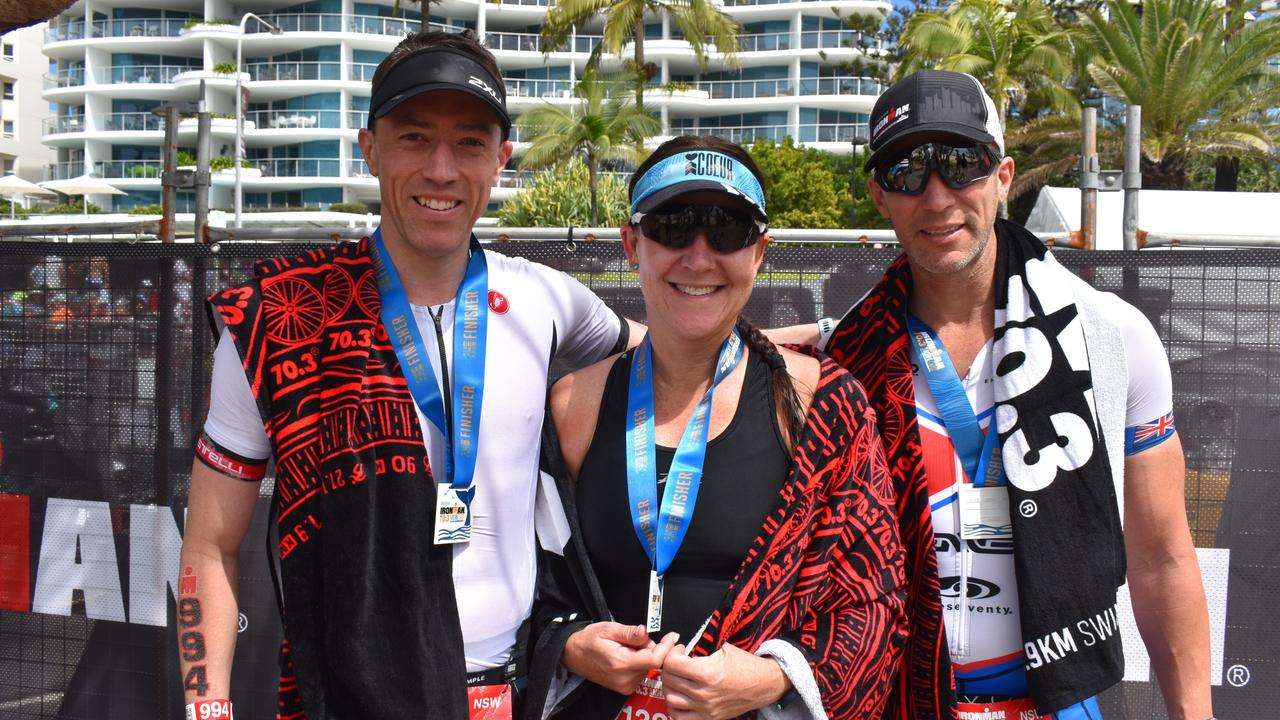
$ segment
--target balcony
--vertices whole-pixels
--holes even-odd
[[[349,66],[349,80],[367,82],[371,82],[378,64],[352,62]]]
[[[106,114],[96,116],[99,130],[108,131],[125,131],[132,132],[159,131],[163,130],[163,118],[153,113],[149,112],[125,112]]]
[[[504,81],[508,99],[521,97],[540,98],[567,98],[572,97],[574,83],[566,79],[562,80],[552,80],[509,78]]]
[[[857,31],[846,29],[828,30],[805,31],[801,33],[801,48],[806,49],[833,49],[845,47],[862,50],[883,50],[883,40]]]
[[[130,65],[98,69],[95,75],[96,82],[100,84],[170,84],[178,74],[201,69],[197,66],[173,65]]]
[[[246,119],[253,122],[257,129],[278,129],[283,130],[325,128],[341,128],[342,111],[338,110],[271,110],[267,111],[254,111],[246,114]]]
[[[347,112],[347,127],[352,129],[366,128],[369,114],[367,110],[352,110]]]
[[[83,67],[77,67],[54,73],[46,73],[44,76],[44,89],[46,90],[76,87],[85,85],[85,72]]]
[[[246,64],[245,69],[249,74],[252,81],[336,80],[341,79],[341,63],[320,61],[300,61],[296,62],[267,62]]]
[[[49,118],[45,118],[42,122],[42,135],[83,132],[86,128],[83,115],[67,115]]]
[[[340,160],[336,158],[280,158],[254,161],[254,165],[260,170],[263,177],[340,177]]]
[[[712,99],[752,99],[790,96],[794,94],[794,87],[790,79],[768,79],[766,80],[732,80],[700,81],[693,83],[693,89],[708,92],[708,97]]]
[[[687,126],[673,126],[671,130],[675,134],[709,134],[743,145],[749,145],[757,139],[780,141],[790,133],[787,125],[744,126],[730,126],[694,128],[691,123]]]
[[[98,162],[94,164],[98,175],[103,178],[120,179],[160,179],[163,169],[163,160],[153,159],[155,160],[119,160]]]
[[[371,173],[365,160],[363,159],[352,159],[349,164],[349,170],[348,174],[350,178],[369,179],[374,177]]]
[[[509,5],[539,7],[546,7],[550,5],[550,0],[486,0],[492,4]]]
[[[80,160],[53,163],[46,166],[46,180],[63,180],[78,177],[85,174],[84,162]]]
[[[869,134],[867,123],[856,123],[852,124],[800,124],[798,141],[802,142],[851,143],[856,138],[861,138],[864,143]]]
[[[778,51],[791,49],[792,34],[788,32],[779,32],[775,33],[746,34],[738,36],[740,52]]]
[[[284,32],[340,32],[344,30],[343,15],[333,13],[279,13],[277,14],[263,14],[263,19],[277,26]],[[250,23],[246,29],[246,34],[252,34],[270,32],[267,28],[258,23]]]
[[[879,96],[884,90],[883,84],[875,78],[842,76],[807,78],[800,81],[800,95],[834,95]]]

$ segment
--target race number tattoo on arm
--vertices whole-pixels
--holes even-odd
[[[180,627],[184,629],[179,638],[180,653],[183,660],[189,663],[201,663],[190,665],[183,682],[184,689],[192,691],[202,698],[208,693],[207,670],[202,661],[206,658],[206,647],[203,635],[199,629],[202,619],[201,605],[197,598],[183,597],[178,601],[177,618]]]

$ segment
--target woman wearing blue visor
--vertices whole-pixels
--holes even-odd
[[[557,479],[568,533],[558,540],[540,535],[543,552],[534,625],[528,716],[636,720],[740,717],[879,718],[892,685],[904,640],[902,557],[888,478],[873,414],[857,382],[830,361],[774,346],[742,316],[769,241],[762,174],[742,147],[714,137],[678,137],[658,147],[631,179],[632,218],[621,230],[624,251],[644,295],[649,331],[640,347],[565,377],[551,389],[551,415],[544,439],[545,471]]]

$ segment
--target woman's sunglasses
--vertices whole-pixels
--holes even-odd
[[[681,249],[690,246],[699,232],[705,233],[711,248],[720,253],[732,253],[753,245],[767,228],[766,224],[747,214],[714,205],[665,206],[652,213],[635,213],[630,220],[633,225],[638,225],[643,235],[667,247]]]
[[[961,189],[975,182],[989,177],[998,165],[999,158],[989,146],[977,144],[958,146],[937,142],[931,142],[914,147],[901,158],[874,168],[874,178],[884,191],[914,195],[921,194],[925,189],[930,173],[935,171],[948,186],[954,189]]]

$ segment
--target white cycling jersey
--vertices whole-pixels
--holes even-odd
[[[501,665],[509,658],[518,630],[532,607],[535,573],[534,506],[548,375],[553,355],[575,369],[600,360],[619,344],[623,321],[586,287],[566,274],[527,260],[486,250],[490,287],[485,383],[479,433],[471,542],[454,546],[453,577],[469,673]],[[266,459],[271,448],[233,340],[225,329],[215,352],[210,407],[204,429],[216,443],[247,458]],[[453,377],[454,300],[442,306],[412,308],[438,383],[443,381],[439,347],[445,348],[449,378]],[[418,411],[436,481],[444,482],[444,436]]]

